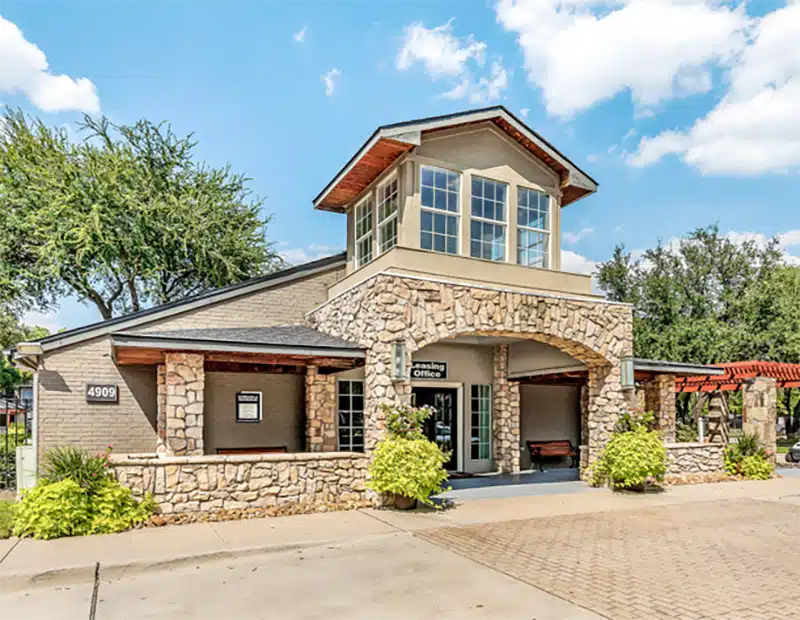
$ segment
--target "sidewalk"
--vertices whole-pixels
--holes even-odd
[[[43,541],[10,539],[0,541],[0,588],[4,593],[34,586],[92,582],[97,561],[101,564],[104,579],[213,560],[332,544],[431,528],[559,515],[600,512],[744,497],[775,501],[783,498],[794,503],[800,501],[800,477],[793,476],[762,482],[736,482],[674,487],[663,493],[646,495],[618,494],[605,490],[585,492],[466,501],[449,510],[436,512],[425,510],[409,512],[370,509],[357,511],[149,528],[117,534]]]

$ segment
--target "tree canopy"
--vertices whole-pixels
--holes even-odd
[[[800,268],[783,263],[775,238],[763,246],[750,239],[740,244],[720,234],[717,225],[694,230],[686,237],[667,245],[661,243],[635,259],[622,245],[615,248],[612,258],[600,266],[597,279],[610,300],[633,303],[634,327],[634,354],[639,357],[698,363],[710,363],[753,359],[800,363]]]
[[[51,127],[20,112],[6,109],[0,119],[0,266],[0,304],[14,314],[30,308],[45,310],[67,293],[95,305],[104,319],[183,297],[205,289],[234,283],[274,270],[283,262],[265,236],[269,219],[261,216],[262,201],[248,191],[249,178],[232,172],[229,166],[214,168],[195,161],[192,135],[178,137],[166,123],[156,124],[143,120],[131,125],[114,125],[106,118],[85,117],[78,125],[79,139],[71,139],[65,127]]]

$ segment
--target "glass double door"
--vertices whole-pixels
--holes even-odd
[[[430,406],[435,412],[426,422],[424,429],[425,435],[439,446],[443,451],[450,452],[450,459],[445,465],[446,469],[452,471],[457,470],[458,456],[458,414],[457,389],[453,388],[415,387],[412,390],[412,402],[415,407]]]

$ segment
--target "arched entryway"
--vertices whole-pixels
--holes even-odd
[[[620,360],[632,352],[632,322],[630,306],[601,301],[486,288],[432,281],[400,275],[379,274],[327,302],[309,315],[309,323],[317,329],[357,343],[366,349],[366,362],[364,370],[365,400],[365,448],[371,451],[385,432],[385,422],[379,404],[410,403],[412,395],[411,375],[398,376],[395,372],[397,355],[404,357],[401,366],[411,370],[415,353],[433,344],[451,342],[470,337],[537,341],[555,348],[586,366],[588,375],[584,412],[587,454],[584,464],[591,460],[605,444],[619,415],[627,405],[621,388]],[[520,381],[509,374],[508,343],[492,344],[492,458],[498,471],[515,472],[520,470]]]

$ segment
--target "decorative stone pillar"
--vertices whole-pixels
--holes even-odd
[[[764,377],[757,377],[749,384],[743,385],[743,408],[742,413],[743,431],[758,434],[768,451],[775,453],[776,449],[776,418],[777,400],[776,379]]]
[[[588,384],[583,384],[580,389],[580,399],[579,403],[580,409],[580,435],[579,458],[579,467],[580,473],[584,471],[588,465],[588,453],[589,431],[588,423],[589,403],[589,393]]]
[[[676,431],[676,421],[675,380],[673,375],[660,374],[655,376],[653,380],[646,383],[644,387],[645,405],[645,410],[655,414],[656,427],[661,431],[665,443],[675,443]]]
[[[337,449],[336,426],[336,380],[333,374],[321,374],[317,366],[308,366],[306,377],[306,451],[311,452],[333,452]]]
[[[168,451],[166,440],[167,433],[166,428],[166,408],[167,398],[166,367],[164,364],[159,364],[156,369],[157,379],[157,436],[156,453],[165,455]]]
[[[508,348],[506,344],[493,347],[494,374],[493,387],[493,453],[496,467],[500,473],[518,473],[520,469],[520,393],[518,381],[508,381]]]
[[[628,402],[622,389],[619,364],[599,364],[589,366],[588,387],[588,413],[587,417],[588,437],[588,465],[594,461],[610,439],[620,414],[628,409]]]
[[[165,421],[167,453],[171,455],[204,455],[203,431],[204,427],[204,354],[186,353],[167,353],[165,357],[166,375],[166,396]]]
[[[389,340],[390,334],[386,333],[379,335],[379,341],[369,348],[366,353],[365,368],[365,383],[364,424],[365,452],[369,454],[374,450],[378,442],[384,438],[386,430],[386,420],[380,405],[388,405],[392,406],[411,403],[411,380],[397,380],[391,378],[392,360],[392,344]],[[406,345],[406,368],[411,368],[411,358],[410,347]]]

